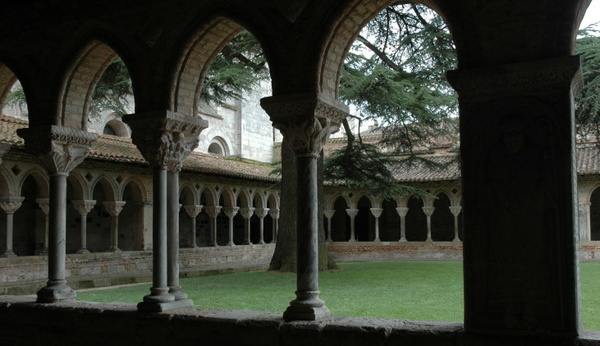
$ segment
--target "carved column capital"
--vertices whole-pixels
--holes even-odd
[[[426,216],[431,217],[435,209],[435,207],[422,207],[422,209]]]
[[[359,211],[359,209],[345,209],[348,215],[352,218],[356,217]]]
[[[209,217],[214,218],[218,217],[217,216],[221,211],[222,207],[220,206],[205,206],[205,208],[204,208],[209,216]]]
[[[31,128],[25,128],[17,130],[17,134],[25,140],[25,146],[27,151],[38,156],[46,170],[51,174],[68,174],[88,156],[91,146],[98,139],[98,134],[79,130],[68,127],[50,125]]]
[[[140,151],[142,155],[150,164],[154,168],[164,168],[171,171],[180,170],[185,159],[198,145],[200,132],[208,126],[207,121],[197,117],[190,116],[166,110],[168,111],[159,111],[124,115],[123,120],[132,128],[132,141]]]
[[[13,214],[21,207],[22,203],[25,199],[25,197],[19,197],[9,196],[7,197],[0,197],[0,208],[2,208],[6,214]]]
[[[203,207],[203,205],[184,205],[183,207],[187,214],[192,218],[196,218],[197,216],[201,211]]]
[[[335,209],[324,209],[323,212],[325,217],[329,219],[333,217],[335,213]]]
[[[0,143],[0,164],[2,163],[2,159],[5,154],[10,150],[11,146],[11,144],[7,143]]]
[[[247,219],[251,218],[254,213],[256,208],[252,207],[248,208],[240,208],[240,210],[239,211],[243,218]]]
[[[238,212],[240,208],[238,207],[224,207],[223,210],[225,214],[228,218],[233,218]]]
[[[409,210],[409,208],[407,207],[397,207],[396,210],[400,217],[405,217],[407,214]]]
[[[449,208],[451,212],[454,216],[458,216],[461,212],[462,211],[462,207],[460,206],[450,206]]]
[[[272,219],[276,220],[279,219],[280,215],[280,209],[274,208],[270,209],[269,210],[269,215],[270,215]]]
[[[102,203],[109,214],[109,215],[115,217],[119,215],[122,210],[122,209],[126,203],[125,201],[106,201]]]
[[[265,217],[269,213],[270,209],[268,208],[256,208],[255,210],[255,214],[261,219]]]
[[[96,200],[72,200],[71,203],[78,213],[82,216],[86,216],[93,208],[96,204]]]
[[[379,218],[381,216],[384,209],[382,208],[370,208],[371,213],[372,213],[375,218]]]
[[[48,215],[49,211],[49,198],[36,198],[36,204],[37,202],[39,206],[45,215]]]
[[[348,107],[340,102],[324,94],[316,93],[295,94],[269,97],[261,99],[261,105],[269,115],[275,127],[280,130],[297,156],[311,156],[318,157],[330,134],[337,131],[341,123],[348,113]]]

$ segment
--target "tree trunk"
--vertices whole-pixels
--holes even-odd
[[[296,193],[297,180],[296,173],[296,159],[293,152],[285,140],[282,142],[282,168],[280,190],[281,194],[280,207],[279,232],[273,257],[270,264],[270,270],[286,272],[296,272],[297,260],[297,229],[296,225],[297,215],[297,202],[295,197]],[[337,268],[334,262],[328,253],[325,241],[323,217],[319,217],[319,270],[324,270]],[[318,162],[319,182],[319,210],[322,211],[323,205],[322,155]]]

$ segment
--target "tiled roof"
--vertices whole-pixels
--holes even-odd
[[[397,180],[403,182],[420,182],[443,181],[450,181],[460,179],[460,172],[457,155],[437,155],[428,157],[424,160],[418,159],[405,159],[401,165],[394,169],[394,175]],[[427,159],[432,162],[427,163]]]
[[[222,175],[237,178],[275,182],[279,180],[279,177],[269,174],[273,169],[271,165],[260,163],[196,152],[192,152],[184,162],[182,169],[207,174]],[[136,147],[131,141],[131,139],[102,134],[92,146],[89,157],[90,159],[105,160],[115,162],[145,164],[145,160]],[[0,116],[0,142],[9,143],[18,146],[23,146],[24,142],[16,133],[16,129],[28,127],[29,122],[5,115]]]
[[[583,145],[579,145],[577,149],[577,170],[579,175],[585,175],[600,174],[600,149],[599,144],[585,144]]]

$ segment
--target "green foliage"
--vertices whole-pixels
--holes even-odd
[[[22,87],[18,87],[8,94],[5,100],[6,105],[11,105],[16,107],[21,111],[25,111],[27,108],[26,96]]]
[[[97,118],[102,112],[107,111],[113,112],[120,116],[124,115],[128,112],[129,106],[129,102],[132,98],[133,94],[132,83],[129,73],[124,63],[120,58],[116,58],[106,69],[98,82],[94,91],[90,105],[90,115]]]
[[[578,126],[578,132],[582,134],[592,133],[596,134],[600,133],[600,96],[600,65],[600,37],[596,36],[600,31],[596,29],[596,25],[593,25],[579,32],[580,37],[577,41],[575,49],[575,53],[581,56],[581,60],[583,79],[583,86],[576,98],[576,119]]]

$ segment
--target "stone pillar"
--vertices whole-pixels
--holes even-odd
[[[383,208],[370,208],[371,213],[372,213],[375,218],[375,237],[374,241],[376,242],[380,242],[379,220],[379,218],[383,212]]]
[[[150,294],[144,297],[142,302],[138,304],[138,310],[160,312],[193,305],[192,301],[182,292],[179,283],[178,212],[179,208],[178,195],[179,171],[184,160],[198,144],[198,136],[203,129],[207,127],[207,122],[197,117],[193,117],[170,111],[158,111],[126,115],[122,118],[132,129],[132,140],[153,169],[153,281]]]
[[[432,242],[431,217],[435,209],[435,207],[430,207],[432,206],[428,207],[422,207],[422,209],[426,216],[427,220],[427,237],[426,241],[428,242]]]
[[[234,239],[233,240],[234,234],[233,235],[234,228],[234,220],[233,220],[235,216],[238,212],[239,211],[239,207],[226,207],[223,209],[225,214],[228,218],[229,219],[228,226],[228,246],[235,246]]]
[[[264,219],[267,215],[270,210],[269,208],[257,208],[256,207],[255,212],[259,219],[259,234],[260,236],[258,244],[264,244]]]
[[[74,200],[70,202],[76,210],[80,215],[81,219],[81,224],[80,228],[81,234],[81,244],[80,249],[76,252],[82,254],[89,253],[89,250],[87,250],[87,216],[96,204],[96,200]]]
[[[2,164],[2,159],[5,154],[10,150],[11,146],[11,144],[9,143],[0,143],[0,164]]]
[[[407,241],[406,236],[406,225],[405,221],[407,213],[408,213],[409,209],[408,207],[397,207],[396,210],[400,217],[400,237],[399,242],[405,242]]]
[[[253,214],[254,214],[255,208],[251,207],[249,208],[240,208],[240,210],[239,210],[241,214],[244,219],[244,245],[250,245],[251,243],[250,234],[251,236],[251,225],[250,221]]]
[[[201,211],[203,207],[202,205],[184,205],[183,207],[187,214],[191,219],[192,223],[191,230],[192,247],[197,249],[196,228],[196,219],[198,215]]]
[[[332,224],[331,220],[335,213],[335,209],[326,209],[322,212],[324,212],[324,215],[327,219],[327,226],[328,232],[326,240],[328,242],[332,242]]]
[[[0,257],[17,257],[13,250],[13,220],[14,214],[21,206],[25,198],[23,197],[17,197],[9,196],[0,198],[0,206],[6,214],[6,247],[5,251]]]
[[[123,208],[126,203],[125,201],[104,201],[103,204],[107,212],[111,217],[111,244],[108,250],[110,252],[121,252],[118,246],[118,219],[119,215]]]
[[[49,230],[49,199],[47,198],[37,198],[36,201],[44,214],[44,219],[45,223],[44,228],[44,245],[43,250],[39,251],[38,255],[48,255]]]
[[[355,218],[357,215],[359,211],[359,209],[345,209],[347,213],[350,218],[350,226],[351,232],[349,242],[354,242],[356,241],[355,230]]]
[[[276,242],[277,240],[278,230],[278,226],[279,214],[280,210],[276,208],[273,208],[269,210],[269,214],[271,217],[273,222],[272,223],[272,228],[273,236],[272,243]]]
[[[461,206],[449,206],[450,210],[454,217],[454,228],[455,236],[453,241],[456,242],[460,242],[459,236],[459,232],[458,217],[461,212],[462,208]]]
[[[66,277],[66,212],[67,190],[67,178],[70,172],[85,159],[89,152],[92,143],[96,140],[98,135],[61,126],[48,125],[39,127],[19,129],[16,133],[25,139],[26,150],[37,155],[49,175],[49,221],[48,280],[47,284],[37,292],[37,303],[51,303],[75,298],[76,294],[67,284]]]
[[[591,221],[590,217],[591,209],[591,202],[584,202],[579,204],[579,228],[580,230],[579,235],[581,241],[591,241]]]
[[[568,338],[577,337],[580,329],[579,301],[576,172],[574,117],[574,96],[581,84],[579,57],[565,57],[453,71],[447,76],[459,94],[460,112],[462,189],[463,195],[465,307],[465,330],[469,333],[504,335],[554,336]]]
[[[320,211],[318,207],[318,181],[317,163],[322,147],[332,132],[338,129],[341,122],[348,112],[346,107],[322,94],[308,94],[280,96],[261,99],[261,104],[270,116],[274,126],[279,129],[294,152],[296,159],[297,189],[296,193],[297,203],[297,282],[296,299],[292,301],[284,314],[284,320],[315,320],[330,314],[328,309],[319,297],[318,280],[318,247]]]
[[[220,206],[206,206],[205,209],[210,219],[210,233],[211,231],[210,238],[210,245],[217,247],[219,246],[217,240],[217,217],[218,215],[221,211],[222,207]]]

